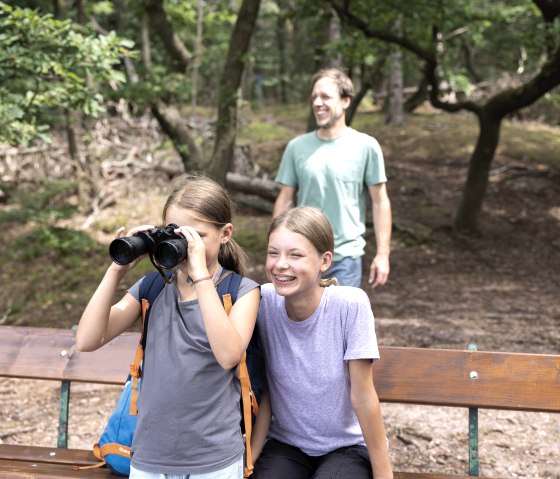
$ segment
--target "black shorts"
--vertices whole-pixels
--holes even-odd
[[[349,446],[337,449],[323,456],[309,456],[297,448],[280,442],[271,438],[265,445],[262,452],[257,461],[252,479],[372,479],[372,469],[367,448],[362,445]]]

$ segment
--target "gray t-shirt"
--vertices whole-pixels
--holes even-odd
[[[340,286],[325,288],[318,308],[309,318],[301,322],[294,322],[287,316],[284,298],[276,293],[271,283],[261,286],[261,300],[257,323],[264,356],[273,417],[269,432],[270,437],[299,448],[309,455],[314,456],[324,455],[338,448],[365,443],[359,423],[350,401],[350,384],[348,360],[365,359],[377,360],[379,356],[373,314],[367,294],[359,288]]]
[[[137,469],[165,474],[205,474],[224,468],[234,463],[243,453],[244,447],[240,429],[240,386],[234,369],[226,371],[218,364],[210,347],[204,326],[198,300],[181,301],[175,284],[166,285],[151,306],[150,320],[148,326],[147,341],[137,423],[132,448],[133,453],[132,464]],[[243,277],[238,293],[238,299],[259,285],[252,280]],[[141,280],[130,288],[129,293],[138,299]]]
[[[297,188],[297,206],[313,206],[322,210],[332,225],[335,237],[334,259],[338,261],[345,257],[356,258],[364,254],[365,241],[363,237],[366,230],[365,226],[366,206],[368,187],[387,181],[382,151],[377,141],[372,137],[348,127],[341,136],[332,140],[323,140],[318,137],[315,131],[296,137],[289,142],[284,152],[276,178],[277,182]]]

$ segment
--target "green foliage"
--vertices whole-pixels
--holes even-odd
[[[114,32],[103,35],[94,34],[68,20],[57,20],[48,15],[41,15],[29,9],[14,8],[0,2],[0,142],[27,145],[36,138],[47,140],[48,127],[44,115],[54,108],[64,108],[71,111],[79,111],[94,117],[104,110],[103,97],[96,87],[109,84],[117,85],[125,80],[124,74],[115,67],[132,46],[132,42],[118,38]]]
[[[28,233],[16,239],[14,243],[13,258],[20,261],[31,261],[45,254],[61,261],[71,262],[73,256],[77,255],[78,258],[87,253],[87,254],[99,247],[92,239],[89,235],[81,231],[77,231],[43,224],[39,224],[32,230]]]
[[[71,217],[77,210],[77,204],[72,204],[72,200],[76,198],[78,183],[75,181],[49,181],[38,184],[40,185],[31,189],[19,189],[13,191],[13,202],[19,206],[18,209],[24,217],[33,217],[34,220],[40,223],[51,223],[59,219]]]
[[[33,225],[31,231],[15,239],[15,249],[10,249],[11,254],[15,255],[16,259],[25,261],[30,260],[47,251],[56,251],[64,255],[76,249],[91,248],[91,241],[84,245],[81,233],[70,233],[55,226],[59,220],[72,217],[78,211],[74,202],[78,186],[76,182],[60,181],[54,182],[45,182],[31,188],[7,189],[10,202],[9,207],[0,210],[0,225],[27,222]]]
[[[238,142],[264,142],[280,140],[286,138],[288,130],[283,126],[267,122],[253,121],[246,127],[240,130],[238,137]]]

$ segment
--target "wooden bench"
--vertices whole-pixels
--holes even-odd
[[[382,359],[374,365],[374,380],[380,399],[385,402],[469,408],[467,453],[469,457],[469,470],[462,475],[449,475],[426,472],[395,472],[395,479],[456,479],[478,476],[478,412],[479,408],[560,413],[560,356],[397,347],[381,347]],[[71,386],[72,382],[84,382],[122,385],[138,341],[138,333],[126,333],[95,353],[80,353],[73,350],[73,332],[60,329],[1,326],[0,331],[0,376],[33,379],[47,379],[60,382],[60,414],[57,447],[44,447],[0,444],[0,478],[115,478],[106,468],[77,471],[72,469],[72,465],[91,465],[97,462],[90,450],[68,449],[68,422]]]

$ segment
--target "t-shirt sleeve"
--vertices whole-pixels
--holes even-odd
[[[129,288],[127,292],[133,296],[139,303],[140,301],[140,286],[144,278],[145,277],[142,277],[135,283]]]
[[[384,158],[382,150],[377,140],[372,137],[368,137],[366,153],[366,161],[365,182],[367,186],[371,186],[386,182],[387,180],[384,162]]]
[[[246,277],[243,277],[240,284],[238,294],[238,298],[242,297],[243,296],[251,291],[256,288],[260,288],[260,285],[258,283],[251,279]]]
[[[344,360],[365,359],[370,359],[374,361],[380,358],[379,353],[375,329],[375,323],[370,301],[366,293],[359,288],[335,286],[337,288],[349,290],[343,294],[349,299],[344,333],[346,345],[345,344]]]

